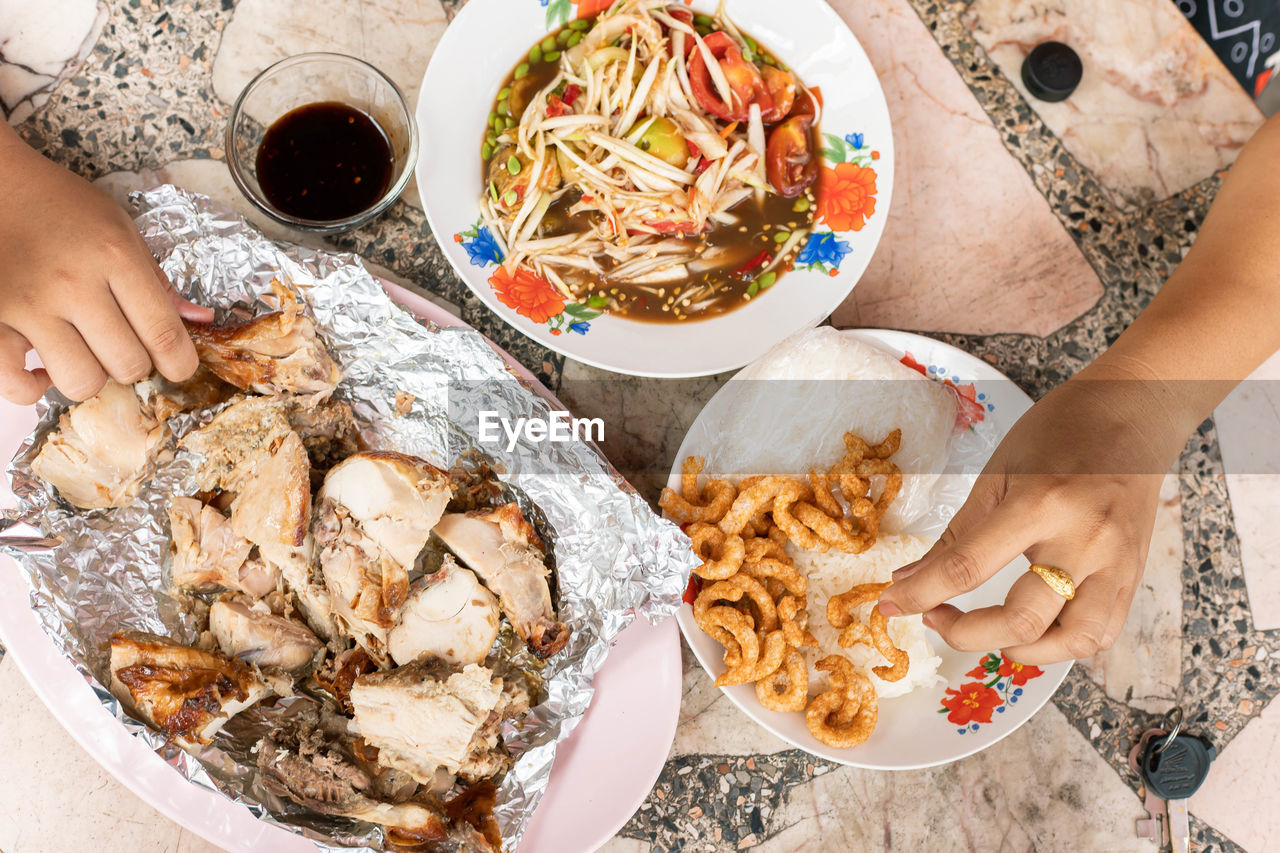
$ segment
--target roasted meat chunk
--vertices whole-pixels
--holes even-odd
[[[135,385],[136,392],[145,406],[149,407],[157,419],[164,421],[176,414],[226,402],[237,393],[237,389],[220,379],[201,364],[189,380],[178,383],[171,382],[157,373]]]
[[[178,589],[204,591],[220,588],[240,591],[256,599],[279,587],[279,572],[260,560],[249,559],[253,545],[233,530],[231,521],[218,510],[194,498],[178,497],[172,500],[168,510],[171,534],[172,585]]]
[[[387,631],[395,625],[409,592],[409,571],[450,497],[449,475],[422,460],[400,454],[384,452],[364,452],[348,458],[328,472],[317,499],[313,530],[320,564],[338,627],[356,639],[379,663],[386,664]]]
[[[469,569],[458,565],[450,555],[446,555],[440,571],[416,581],[400,614],[399,622],[388,634],[388,649],[396,664],[407,664],[425,654],[459,665],[482,662],[492,647],[499,630],[501,617],[497,600]]]
[[[399,772],[374,766],[359,757],[354,740],[346,733],[345,719],[321,711],[313,702],[299,704],[258,746],[258,764],[265,786],[269,791],[320,813],[353,818],[400,829],[420,841],[448,841],[450,834],[447,817],[438,805],[415,802],[390,802],[380,798],[389,790],[402,786],[390,784],[384,777]]]
[[[154,471],[156,457],[170,434],[167,426],[142,405],[133,387],[109,381],[96,396],[68,409],[60,418],[58,428],[49,435],[31,465],[32,471],[55,488],[64,499],[76,506],[87,509],[126,506],[137,496],[142,484]]]
[[[440,769],[472,783],[508,768],[511,760],[499,741],[500,722],[526,712],[530,704],[526,686],[514,682],[507,684],[483,665],[451,666],[437,659],[424,658],[394,670],[357,677],[350,694],[356,728],[365,741],[379,749],[379,762],[407,773],[423,784],[431,784]]]
[[[219,377],[240,389],[268,395],[292,394],[301,396],[309,404],[326,400],[341,380],[342,373],[317,336],[314,323],[299,311],[296,295],[286,288],[276,286],[282,310],[262,315],[241,324],[219,326],[187,322],[187,327],[202,364]]]
[[[389,451],[365,451],[349,457],[329,471],[319,494],[320,501],[331,500],[338,504],[389,557],[401,565],[410,567],[428,539],[431,530],[440,518],[451,495],[450,478],[446,472],[419,458]]]
[[[217,653],[182,646],[167,638],[142,632],[128,631],[114,634],[110,640],[111,689],[114,695],[134,708],[151,725],[184,744],[206,744],[230,718],[269,695],[272,691],[252,666]]]
[[[478,574],[488,588],[497,595],[503,612],[531,651],[541,659],[560,651],[569,639],[570,629],[557,619],[552,605],[548,580],[550,572],[545,563],[541,541],[516,504],[509,503],[495,509],[443,515],[434,531],[461,560]]]
[[[232,524],[237,533],[260,547],[295,548],[302,545],[308,532],[311,509],[310,464],[302,440],[296,433],[289,431],[270,454],[242,483],[231,506]]]
[[[239,399],[220,412],[207,424],[183,437],[178,445],[203,457],[196,470],[197,483],[200,489],[236,492],[281,445],[292,432],[282,402],[270,398],[253,396]]]
[[[332,614],[332,601],[316,561],[316,548],[313,536],[309,532],[300,546],[259,545],[259,553],[264,562],[282,575],[287,589],[294,597],[298,609],[311,629],[322,639],[328,640],[337,636],[337,631]]]
[[[311,407],[295,404],[288,407],[288,418],[290,426],[299,434],[305,446],[313,468],[325,471],[344,459],[362,450],[363,446],[350,404],[342,401],[329,400],[321,404]]]
[[[209,610],[209,628],[222,652],[228,656],[254,665],[261,669],[285,672],[295,676],[306,674],[314,667],[324,646],[310,630],[295,620],[274,614],[263,602],[249,602],[237,600],[220,600],[213,603]]]

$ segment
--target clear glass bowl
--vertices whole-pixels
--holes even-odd
[[[337,53],[307,53],[286,58],[261,71],[243,90],[233,105],[226,132],[225,146],[230,173],[238,187],[257,208],[276,221],[301,230],[320,233],[336,233],[354,228],[380,215],[399,197],[413,177],[418,145],[418,134],[412,111],[397,86],[377,68],[359,59]],[[256,156],[265,131],[279,118],[297,107],[325,101],[337,101],[364,111],[382,127],[394,151],[394,166],[389,189],[367,209],[340,220],[314,220],[295,217],[278,209],[264,196],[256,174]]]

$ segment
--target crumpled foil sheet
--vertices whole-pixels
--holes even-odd
[[[573,629],[569,646],[547,662],[544,700],[503,732],[516,762],[500,785],[496,812],[507,852],[514,850],[548,782],[556,749],[581,720],[592,697],[592,678],[604,663],[612,642],[638,611],[655,623],[675,613],[695,559],[677,527],[659,518],[595,449],[582,442],[560,443],[478,444],[473,437],[475,412],[492,409],[505,417],[545,417],[556,407],[514,377],[479,333],[421,325],[391,300],[355,256],[284,246],[268,240],[240,217],[211,205],[208,199],[168,185],[134,196],[138,227],[176,287],[194,301],[214,307],[220,321],[275,309],[269,281],[276,276],[297,290],[328,348],[345,372],[335,397],[351,403],[369,446],[416,454],[448,469],[461,454],[479,452],[550,539],[557,573],[559,614]],[[273,796],[261,786],[252,749],[290,704],[251,709],[234,718],[198,759],[167,743],[165,738],[129,716],[108,690],[106,641],[113,632],[131,627],[194,642],[196,621],[179,600],[165,593],[163,574],[169,543],[166,508],[172,495],[189,493],[192,460],[186,450],[168,456],[131,507],[83,512],[69,506],[31,472],[29,463],[68,402],[52,391],[39,406],[40,422],[8,468],[19,506],[0,527],[23,521],[62,541],[52,550],[14,553],[30,578],[30,604],[45,630],[129,733],[143,740],[191,783],[221,792],[265,821],[278,823],[332,850],[383,850],[381,831],[370,825],[321,816]],[[209,411],[173,417],[169,425],[179,436],[212,417]],[[393,409],[399,390],[417,398],[409,414],[401,416]]]

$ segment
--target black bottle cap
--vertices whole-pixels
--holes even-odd
[[[1081,80],[1083,68],[1078,54],[1068,45],[1058,42],[1046,42],[1038,45],[1028,54],[1022,66],[1022,79],[1030,94],[1043,101],[1052,102],[1062,101],[1071,95]]]

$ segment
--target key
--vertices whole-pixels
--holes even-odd
[[[1216,753],[1212,744],[1203,738],[1181,732],[1182,709],[1174,709],[1161,723],[1171,728],[1168,734],[1146,738],[1139,763],[1140,771],[1150,792],[1165,801],[1164,836],[1174,853],[1185,853],[1189,848],[1189,817],[1186,802],[1204,782]]]
[[[1145,799],[1144,807],[1149,817],[1135,821],[1137,837],[1153,840],[1158,848],[1163,848],[1167,843],[1168,816],[1165,803],[1146,783],[1139,762],[1146,750],[1148,743],[1154,738],[1164,736],[1168,734],[1164,729],[1155,728],[1143,733],[1139,741],[1130,751],[1128,763],[1132,771],[1144,780]]]

